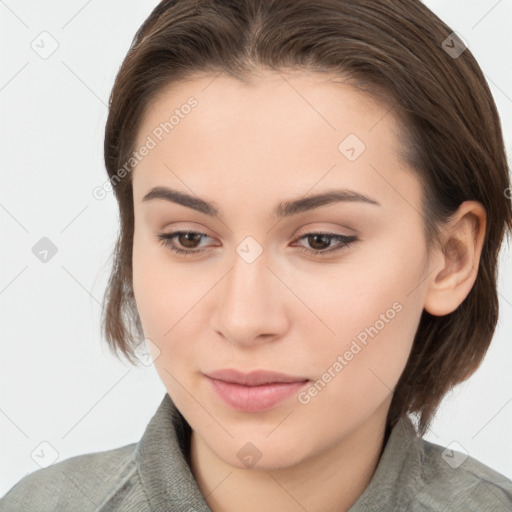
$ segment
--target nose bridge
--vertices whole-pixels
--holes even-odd
[[[249,343],[261,335],[277,335],[284,324],[282,316],[284,312],[278,304],[280,294],[278,281],[268,267],[268,253],[253,239],[245,239],[236,247],[236,253],[233,258],[233,267],[226,277],[217,311],[218,319],[217,330],[223,333],[225,337],[236,343]]]
[[[237,246],[235,255],[233,259],[233,267],[227,278],[228,283],[225,292],[224,303],[230,307],[238,305],[245,307],[245,305],[251,305],[253,309],[260,306],[259,302],[264,295],[268,298],[270,294],[269,285],[269,275],[272,274],[267,267],[268,261],[267,254],[259,243],[257,247],[254,241],[243,241]]]

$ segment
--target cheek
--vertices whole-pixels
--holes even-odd
[[[380,250],[373,254],[360,252],[357,262],[341,265],[329,278],[327,287],[316,284],[307,302],[332,332],[323,327],[323,342],[315,346],[315,351],[311,353],[312,360],[320,378],[325,371],[336,375],[336,383],[331,390],[350,389],[359,395],[373,395],[381,392],[385,394],[391,392],[406,364],[423,309],[422,305],[423,289],[420,285],[423,275],[423,256],[421,239],[416,244],[400,242],[383,244]],[[314,322],[309,326],[311,340],[320,323]],[[325,380],[329,380],[329,375],[325,375]]]
[[[169,299],[177,296],[176,290],[180,288],[179,277],[179,269],[166,263],[166,250],[151,235],[148,228],[143,226],[135,228],[132,258],[133,274],[133,288],[141,320],[146,319],[149,324],[153,324],[153,318],[164,320],[160,312],[166,308],[169,315],[171,311],[170,304],[167,305]]]
[[[146,337],[152,340],[161,348],[165,333],[169,331],[177,321],[177,299],[180,295],[177,291],[181,286],[173,274],[177,272],[162,262],[162,253],[165,253],[164,248],[160,247],[157,242],[142,234],[135,233],[132,258],[133,274],[133,289],[137,308]]]
[[[182,275],[179,271],[179,265],[172,265],[161,261],[164,248],[153,249],[149,244],[143,247],[134,239],[133,258],[133,289],[139,315],[145,336],[150,341],[147,345],[156,371],[173,399],[183,407],[180,397],[180,387],[178,383],[183,381],[182,370],[190,367],[189,362],[194,356],[190,340],[198,335],[187,330],[192,324],[187,316],[193,303],[193,298],[184,296],[194,287],[185,287]]]
[[[189,341],[198,338],[197,327],[203,324],[197,320],[203,302],[216,281],[211,271],[205,274],[190,270],[187,265],[171,261],[167,250],[156,242],[135,237],[133,249],[133,289],[138,311],[145,334],[158,348],[162,354],[166,355],[171,352],[176,355],[185,352],[193,354],[197,347]],[[158,362],[162,362],[163,358],[158,358]]]
[[[152,338],[155,331],[155,319],[160,316],[155,314],[155,309],[158,305],[157,297],[161,297],[162,285],[157,274],[154,270],[150,251],[146,248],[138,236],[135,234],[132,254],[133,282],[133,290],[138,312],[147,337]]]
[[[336,313],[332,312],[330,319],[326,316],[325,321],[333,326],[337,334],[316,345],[314,350],[309,345],[308,358],[310,366],[314,371],[313,382],[298,399],[300,403],[305,405],[305,420],[323,415],[327,409],[331,420],[332,435],[336,435],[336,430],[341,423],[349,429],[374,412],[393,392],[407,362],[422,309],[415,306],[414,301],[397,295],[391,282],[386,285],[378,288],[361,303],[353,304],[348,297],[340,300]],[[314,333],[311,329],[308,338],[313,339]]]
[[[295,277],[294,291],[324,323],[323,331],[328,335],[327,326],[331,332],[330,336],[333,341],[337,340],[341,343],[363,332],[375,323],[379,332],[389,331],[389,325],[401,329],[416,321],[416,315],[410,316],[414,311],[421,314],[422,306],[422,290],[421,283],[424,277],[423,267],[424,249],[419,239],[406,242],[382,237],[382,242],[369,243],[337,264],[323,267],[320,264],[315,272],[311,272],[311,267],[302,269]],[[398,309],[408,310],[405,314],[398,313]],[[318,327],[319,323],[315,322],[314,327]]]

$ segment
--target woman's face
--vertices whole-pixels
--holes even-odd
[[[213,455],[234,466],[247,467],[247,454],[259,460],[258,467],[285,467],[332,448],[376,417],[383,423],[395,386],[406,363],[424,304],[428,269],[420,208],[420,183],[401,158],[397,122],[388,109],[351,88],[315,74],[264,74],[252,87],[222,75],[197,78],[165,90],[150,106],[140,128],[137,147],[141,159],[133,173],[135,224],[133,255],[133,284],[138,310],[156,369],[174,403]],[[223,369],[276,371],[309,381],[304,383],[274,385],[274,390],[288,389],[290,395],[277,401],[265,401],[273,391],[269,387],[258,390],[259,398],[244,402],[243,387],[226,391],[239,407],[222,398],[206,374]],[[159,197],[143,200],[154,187],[164,187],[191,197],[187,205]],[[369,200],[306,200],[318,194],[343,190],[366,196]],[[158,236],[191,230],[191,235],[177,235],[164,245]],[[200,253],[185,255],[173,252],[171,247]],[[297,201],[299,207],[283,207],[284,203]]]

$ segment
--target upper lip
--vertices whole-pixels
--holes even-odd
[[[223,369],[210,372],[205,375],[211,378],[227,382],[240,384],[249,386],[253,386],[279,382],[293,382],[305,381],[310,380],[304,377],[292,376],[277,372],[262,370],[257,370],[247,373],[234,369]]]

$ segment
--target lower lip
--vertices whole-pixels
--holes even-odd
[[[212,384],[213,388],[219,397],[226,403],[235,409],[247,412],[258,412],[266,410],[276,405],[287,398],[296,393],[310,381],[305,381],[285,383],[274,383],[256,386],[246,386],[214,379],[206,377]]]

